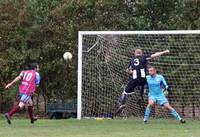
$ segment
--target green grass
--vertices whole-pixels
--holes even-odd
[[[30,124],[28,119],[24,120],[25,119],[18,120],[14,119],[12,122],[12,125],[8,125],[5,120],[1,119],[0,122],[0,137],[200,137],[200,121],[196,120],[187,120],[187,124],[181,124],[175,120],[167,119],[151,119],[148,124],[143,124],[142,119],[117,120],[105,120],[101,121],[91,120],[80,120],[82,121],[74,120],[39,120],[33,125]]]

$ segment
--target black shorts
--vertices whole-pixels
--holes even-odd
[[[125,92],[128,93],[134,92],[135,88],[139,86],[144,87],[146,84],[146,78],[133,79],[131,78],[128,83],[125,89]]]

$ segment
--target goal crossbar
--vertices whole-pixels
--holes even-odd
[[[138,34],[138,35],[143,34],[147,35],[150,34],[148,35],[157,34],[159,35],[164,34],[200,34],[200,30],[168,30],[164,31],[161,30],[157,31],[79,31],[79,35],[102,35],[100,34],[109,35],[123,35]]]

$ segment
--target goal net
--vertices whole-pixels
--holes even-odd
[[[91,32],[93,31],[85,32],[79,32],[79,44],[78,77],[78,119],[85,117],[110,117],[116,110],[119,106],[119,99],[128,81],[128,75],[126,74],[126,70],[133,54],[134,48],[141,48],[145,54],[149,55],[159,51],[169,49],[170,53],[152,60],[148,64],[157,67],[158,73],[164,75],[169,86],[169,94],[167,98],[174,108],[184,117],[200,117],[200,31],[196,30],[196,31],[122,31],[103,31]],[[136,89],[133,94],[129,95],[128,100],[126,103],[126,107],[119,116],[126,117],[143,117],[144,109],[147,104],[147,93],[143,95],[144,99],[143,101],[140,97],[139,89]],[[169,117],[168,112],[156,104],[151,114],[155,117]]]

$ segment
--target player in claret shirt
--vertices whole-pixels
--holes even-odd
[[[30,119],[32,124],[37,120],[37,118],[33,116],[33,107],[32,96],[36,90],[36,87],[39,85],[40,81],[40,76],[38,72],[39,70],[39,65],[36,63],[30,63],[27,69],[22,71],[19,76],[18,76],[10,83],[5,86],[5,89],[9,89],[12,86],[19,81],[21,81],[19,88],[19,93],[21,98],[19,104],[11,109],[5,116],[7,120],[8,124],[11,124],[11,119],[13,115],[21,110],[26,106],[28,106],[28,111]]]

